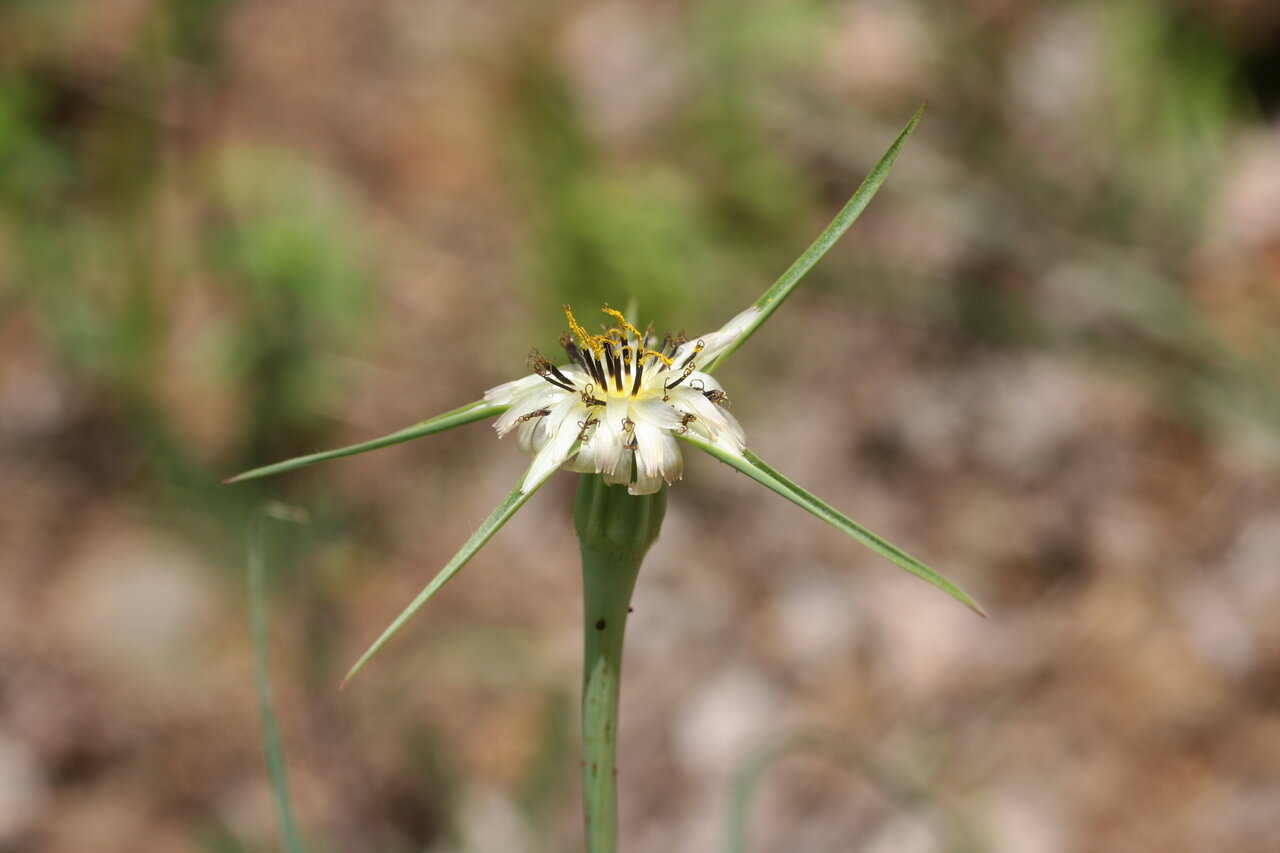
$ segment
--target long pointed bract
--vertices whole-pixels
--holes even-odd
[[[519,483],[511,492],[480,525],[463,546],[437,575],[392,622],[349,670],[342,683],[343,688],[375,653],[380,650],[417,611],[441,589],[541,486],[557,469],[553,468],[523,490]]]
[[[376,439],[336,449],[303,456],[253,469],[224,480],[223,484],[228,484],[272,475],[312,465],[321,462],[367,452],[444,431],[455,427],[500,414],[506,410],[508,406],[496,405],[480,400],[398,431]]]
[[[744,456],[738,456],[686,433],[680,437],[781,495],[822,520],[851,536],[866,547],[942,590],[983,617],[988,615],[967,593],[938,573],[895,546],[866,529],[771,468],[752,452],[746,451]]]
[[[749,325],[731,345],[700,369],[705,372],[711,372],[749,338],[785,300],[800,281],[822,258],[844,234],[867,206],[887,177],[904,143],[917,126],[925,109],[922,105],[845,205],[826,228],[805,251],[753,305],[760,310]]]

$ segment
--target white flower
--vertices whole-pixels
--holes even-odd
[[[607,483],[628,485],[631,495],[650,494],[682,477],[683,459],[675,435],[690,433],[736,456],[742,456],[746,438],[736,419],[727,411],[727,396],[715,378],[696,369],[724,352],[749,326],[760,310],[754,307],[738,315],[719,331],[692,340],[668,336],[659,347],[651,331],[641,332],[615,309],[604,309],[617,323],[602,334],[590,335],[579,325],[566,304],[565,309],[571,331],[560,338],[570,363],[557,367],[534,350],[530,356],[530,376],[492,388],[483,396],[490,405],[511,407],[494,422],[500,437],[515,430],[520,448],[535,457],[522,486],[527,490],[561,464],[576,472],[602,474]]]

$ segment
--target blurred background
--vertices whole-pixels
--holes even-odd
[[[5,0],[0,19],[0,851],[250,852],[279,849],[252,688],[245,564],[251,517],[270,498],[307,509],[309,525],[268,527],[273,674],[300,822],[314,850],[538,853],[581,848],[576,732],[580,647],[572,475],[559,474],[344,693],[340,674],[512,487],[527,461],[483,424],[271,480],[223,488],[219,479],[256,464],[377,436],[462,404],[523,371],[529,346],[553,352],[566,300],[583,316],[635,297],[656,329],[712,330],[756,298],[825,225],[924,99],[931,105],[879,197],[770,324],[719,372],[755,450],[778,469],[967,587],[991,612],[985,621],[712,459],[691,459],[641,579],[629,634],[620,747],[622,848],[632,853],[722,850],[737,795],[753,789],[744,830],[756,851],[1173,851],[1274,851],[1280,848],[1280,5],[1265,0],[973,0],[464,1],[436,0]]]

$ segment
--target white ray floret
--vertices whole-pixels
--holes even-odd
[[[745,435],[727,407],[727,396],[717,380],[697,367],[711,362],[748,328],[759,309],[748,309],[717,331],[695,339],[668,336],[659,346],[650,331],[641,332],[616,310],[604,309],[617,323],[600,335],[588,334],[565,305],[570,330],[560,339],[571,363],[557,367],[535,351],[529,356],[532,375],[492,388],[484,395],[487,403],[511,407],[494,423],[500,437],[514,430],[520,447],[535,458],[524,482],[526,488],[560,465],[577,472],[602,474],[607,483],[627,485],[632,495],[650,494],[682,477],[683,459],[676,435],[693,435],[740,458],[745,450]]]

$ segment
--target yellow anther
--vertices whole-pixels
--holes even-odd
[[[642,359],[646,357],[654,357],[661,361],[667,366],[669,367],[673,365],[673,360],[659,352],[654,350],[644,350],[640,356]]]
[[[627,341],[626,333],[622,330],[614,327],[608,329],[599,337],[603,341],[607,341],[616,342],[621,345],[625,345]]]
[[[630,323],[620,311],[611,308],[606,304],[602,311],[616,319],[620,327],[627,333],[642,341],[644,336],[637,328]]]
[[[570,329],[583,347],[589,349],[597,355],[601,354],[603,348],[600,339],[587,333],[585,329],[577,322],[573,314],[569,305],[565,303],[564,308],[566,316]]]
[[[614,335],[618,336],[620,343],[626,343],[624,335],[631,335],[642,345],[646,338],[646,334],[630,323],[621,312],[611,308],[606,305],[602,310],[617,320],[620,329],[611,329],[607,331],[605,337],[611,339]],[[644,349],[640,346],[636,361],[638,362],[652,355],[668,366],[672,365],[672,360],[655,350]]]
[[[564,310],[571,331],[584,349],[588,349],[598,356],[603,356],[605,343],[615,343],[626,347],[629,343],[628,336],[633,336],[638,344],[642,345],[646,335],[629,322],[621,312],[606,306],[602,310],[617,321],[617,326],[609,328],[602,335],[591,335],[579,324],[573,314],[569,305],[565,303]],[[669,367],[673,364],[672,359],[655,350],[649,350],[638,347],[636,358],[637,363],[649,357],[657,358]]]

